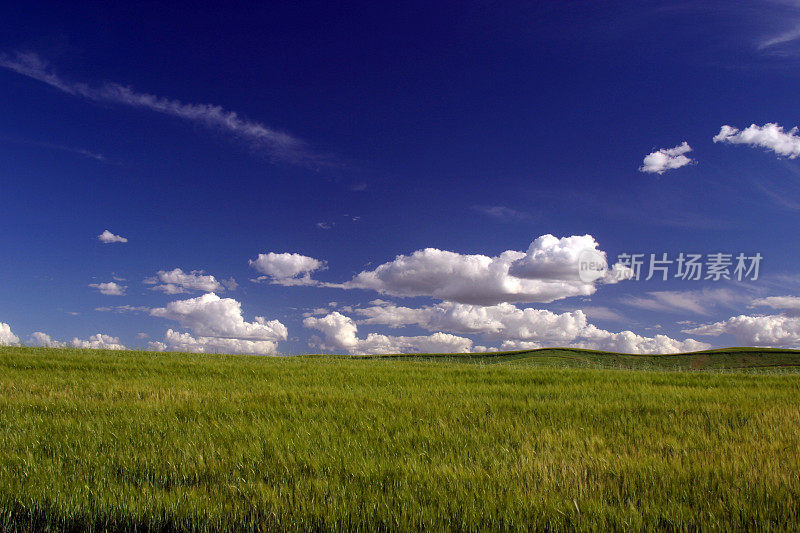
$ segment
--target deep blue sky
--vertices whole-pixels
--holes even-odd
[[[437,304],[447,298],[386,296],[373,290],[253,283],[258,273],[247,263],[261,253],[296,253],[328,262],[313,278],[336,283],[425,247],[493,257],[508,249],[524,252],[539,235],[591,235],[612,260],[620,253],[762,253],[762,279],[755,283],[629,281],[600,287],[590,298],[568,295],[553,302],[515,301],[514,305],[563,312],[602,307],[589,322],[608,331],[687,338],[680,321],[708,324],[739,315],[767,316],[745,331],[727,322],[722,336],[687,335],[716,346],[745,343],[800,345],[800,329],[791,307],[752,306],[755,298],[798,295],[800,162],[763,146],[712,142],[722,126],[779,125],[788,133],[796,124],[800,72],[800,6],[787,2],[586,2],[259,3],[251,6],[17,2],[0,6],[0,53],[8,65],[36,56],[42,71],[69,85],[84,84],[97,96],[108,83],[191,106],[208,103],[303,142],[300,158],[230,130],[101,97],[71,93],[9,67],[0,70],[0,180],[3,208],[0,212],[0,318],[23,343],[37,330],[63,341],[104,333],[132,348],[162,339],[167,328],[203,336],[201,330],[144,312],[112,313],[95,308],[124,305],[158,308],[172,301],[200,297],[202,290],[168,296],[142,281],[163,270],[201,270],[219,280],[236,278],[238,288],[217,293],[240,302],[247,323],[257,315],[285,323],[289,339],[278,344],[279,353],[304,353],[315,330],[302,324],[303,314],[332,302],[359,307],[378,297],[413,309]],[[645,155],[687,142],[694,163],[659,174],[640,172]],[[440,329],[358,324],[358,334],[427,335]],[[705,313],[670,307],[653,292],[671,291],[667,300],[701,302]],[[127,287],[123,296],[106,296],[88,285],[114,280]],[[491,347],[510,337],[488,338],[440,328]],[[105,228],[129,241],[104,245],[96,237]],[[790,333],[764,338],[777,325]],[[525,339],[553,345],[547,337]]]

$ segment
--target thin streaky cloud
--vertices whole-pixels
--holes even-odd
[[[680,291],[656,291],[648,292],[643,296],[630,296],[622,299],[622,303],[638,308],[654,311],[671,312],[689,312],[701,315],[711,315],[711,309],[717,306],[733,307],[739,302],[747,299],[747,295],[743,293],[738,293],[726,288],[719,289],[711,289]]]
[[[309,166],[320,166],[326,163],[326,157],[311,152],[305,142],[283,132],[272,129],[260,123],[241,118],[236,112],[226,110],[220,106],[208,104],[191,104],[146,93],[140,93],[129,87],[114,83],[108,83],[95,87],[84,83],[72,82],[63,79],[52,70],[49,65],[36,54],[29,52],[16,52],[13,57],[4,54],[0,56],[0,66],[27,77],[43,82],[67,94],[97,102],[115,103],[148,110],[201,124],[209,128],[224,131],[266,150],[274,157],[291,163]]]
[[[126,313],[128,312],[133,313],[141,312],[144,313],[150,313],[151,308],[144,306],[133,306],[126,304],[127,305],[111,306],[104,306],[96,307],[95,311],[101,312]]]
[[[500,220],[509,221],[522,221],[530,218],[530,215],[502,205],[473,205],[472,209],[483,214]]]
[[[57,144],[5,137],[0,137],[0,141],[39,147],[67,152],[83,156],[87,158],[102,162],[109,162],[105,155],[85,149],[73,147]]]
[[[83,156],[92,159],[99,161],[106,161],[106,157],[104,155],[86,150],[73,148],[64,147],[60,147],[54,146],[54,148],[72,152]]]
[[[765,50],[772,47],[795,41],[800,39],[800,25],[797,25],[795,28],[772,37],[762,40],[758,45],[758,50]]]

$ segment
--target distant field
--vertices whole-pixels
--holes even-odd
[[[507,363],[569,368],[594,368],[648,370],[690,370],[695,371],[712,370],[759,371],[800,371],[800,350],[791,350],[764,348],[729,348],[679,354],[657,355],[636,355],[577,349],[561,348],[546,348],[544,349],[507,352],[467,354],[426,354],[374,356],[375,359],[389,357],[401,360],[417,360],[457,362],[487,364]]]
[[[628,356],[576,350],[547,350],[480,356],[386,356],[369,358],[314,356],[281,358],[2,347],[0,351],[0,530],[334,530],[510,530],[796,529],[800,515],[800,352],[734,349],[673,356]]]

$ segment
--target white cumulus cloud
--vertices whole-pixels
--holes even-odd
[[[19,344],[19,339],[12,331],[9,324],[0,322],[0,345],[15,345]]]
[[[98,235],[97,239],[104,243],[124,243],[128,242],[128,239],[119,235],[117,235],[106,229],[102,233]]]
[[[198,297],[171,302],[164,307],[151,310],[150,315],[175,321],[192,331],[194,336],[169,330],[165,338],[165,343],[170,349],[184,351],[208,351],[232,353],[250,353],[273,354],[277,349],[277,342],[288,338],[288,329],[279,320],[268,320],[257,315],[252,322],[244,321],[240,302],[231,298],[222,298],[211,292]]]
[[[752,346],[786,348],[800,348],[800,317],[796,316],[778,315],[754,316],[738,315],[725,320],[685,330],[684,333],[696,335],[717,336],[728,334],[732,335],[740,346]]]
[[[213,275],[207,275],[201,270],[193,270],[187,273],[178,268],[168,271],[158,271],[156,276],[144,279],[144,284],[154,285],[153,290],[158,290],[170,295],[191,292],[191,291],[212,292],[220,291],[224,290],[223,284],[216,280]]]
[[[504,303],[488,306],[443,302],[435,305],[418,308],[401,307],[388,302],[376,301],[374,306],[357,309],[356,313],[364,317],[360,322],[364,324],[380,324],[395,327],[410,325],[417,325],[429,331],[444,331],[464,334],[481,333],[491,338],[535,340],[554,344],[570,342],[579,336],[587,324],[586,315],[580,310],[558,314],[550,311],[531,308],[519,309],[515,305]]]
[[[502,350],[534,349],[544,347],[577,347],[637,354],[656,353],[677,353],[711,348],[709,344],[690,339],[682,341],[663,335],[652,337],[641,336],[629,331],[615,333],[600,329],[588,322],[585,314],[580,310],[558,314],[550,311],[530,308],[519,309],[509,303],[492,306],[479,306],[446,302],[416,309],[397,306],[388,302],[376,301],[373,306],[355,311],[364,318],[360,324],[378,324],[396,327],[415,325],[436,333],[430,336],[390,336],[371,333],[362,339],[357,336],[357,321],[336,311],[321,318],[309,317],[304,320],[304,326],[323,332],[324,338],[312,343],[323,349],[365,354],[418,351],[435,352],[495,351],[497,347],[473,346],[471,339],[456,336],[449,332],[467,334],[479,334],[493,344],[499,343]],[[434,350],[430,343],[435,340],[439,342]]]
[[[101,293],[105,295],[120,296],[124,295],[127,287],[119,284],[115,282],[107,282],[103,283],[95,283],[89,284],[89,287],[97,289]]]
[[[720,132],[712,139],[715,143],[719,142],[731,144],[741,144],[773,150],[777,155],[793,159],[800,156],[800,139],[797,126],[786,132],[783,127],[775,123],[767,123],[762,126],[752,124],[743,130],[727,125],[722,125]]]
[[[272,341],[200,336],[196,337],[186,332],[180,333],[168,328],[164,338],[164,342],[153,342],[149,343],[150,348],[157,351],[171,351],[205,353],[243,354],[266,355],[273,355],[277,353],[277,343]]]
[[[71,347],[87,349],[126,350],[125,346],[121,344],[118,338],[103,334],[98,333],[85,340],[74,337],[70,343]]]
[[[393,261],[385,263],[370,271],[364,271],[339,287],[370,289],[386,295],[406,297],[423,296],[454,302],[489,305],[505,302],[527,303],[532,302],[546,303],[572,296],[588,296],[596,292],[596,283],[614,283],[619,277],[609,271],[606,276],[595,282],[584,282],[579,278],[578,259],[582,251],[591,250],[605,255],[591,235],[558,238],[552,235],[543,235],[533,241],[526,252],[508,250],[495,257],[463,254],[431,248],[416,251],[409,255],[399,255]],[[620,265],[613,265],[613,273],[620,273]]]
[[[364,338],[357,338],[357,325],[351,318],[335,311],[322,318],[310,317],[304,319],[303,323],[305,327],[321,331],[325,338],[312,340],[312,345],[324,350],[362,355],[397,353],[462,353],[471,352],[473,342],[469,339],[441,332],[425,336],[393,336],[371,333]]]
[[[680,168],[694,162],[694,160],[684,155],[693,150],[685,140],[683,143],[672,148],[663,148],[653,152],[644,157],[643,164],[639,169],[639,172],[663,174],[665,171]]]
[[[310,277],[312,272],[326,269],[325,262],[314,258],[295,253],[278,253],[271,252],[259,254],[256,259],[249,261],[250,266],[263,275],[257,279],[262,280],[269,280],[270,283],[287,286],[298,285],[315,285],[319,283]]]
[[[583,338],[576,341],[570,346],[581,348],[635,354],[665,354],[686,352],[710,349],[710,344],[689,338],[683,341],[677,340],[661,334],[650,337],[641,336],[631,331],[623,331],[616,334],[590,325],[582,333]]]
[[[531,341],[507,340],[502,342],[499,350],[505,351],[524,350],[533,350],[542,348],[542,346],[539,342]]]
[[[36,331],[32,334],[28,341],[28,344],[34,346],[42,347],[59,348],[64,347],[66,343],[52,339],[49,335],[43,332]]]

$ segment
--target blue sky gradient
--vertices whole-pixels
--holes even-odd
[[[652,350],[653,343],[612,336],[628,330],[645,339],[665,334],[682,348],[687,337],[714,347],[739,344],[800,347],[800,270],[797,261],[800,196],[800,163],[780,146],[793,146],[800,58],[800,5],[790,2],[697,2],[407,3],[271,3],[235,9],[223,6],[82,3],[78,6],[34,2],[0,7],[0,185],[4,205],[0,217],[0,322],[9,325],[5,341],[26,343],[37,330],[65,343],[104,334],[129,347],[179,349],[164,339],[167,329],[193,336],[195,348],[221,352],[226,341],[268,341],[273,348],[253,348],[258,353],[365,352],[379,345],[406,351],[420,350],[435,332],[456,336],[488,349],[529,343]],[[409,322],[373,319],[361,309],[376,307],[397,314],[389,303],[414,310],[465,303],[430,291],[402,297],[397,286],[353,284],[354,276],[425,248],[495,257],[509,249],[524,253],[535,239],[549,233],[558,238],[590,235],[612,264],[619,253],[760,253],[764,258],[757,282],[631,280],[598,284],[588,294],[467,304],[484,322],[469,327],[427,318]],[[201,298],[206,289],[166,294],[143,281],[176,268],[238,283],[213,292],[240,303],[244,322],[279,320],[289,332],[284,336],[227,329],[220,314],[191,319],[157,312],[172,302]],[[563,322],[521,335],[506,324],[498,331],[481,307],[499,304],[587,316],[579,335],[565,338]],[[268,252],[297,254],[324,262],[325,268],[292,277],[251,281],[261,275],[249,262]],[[688,144],[691,163],[659,173],[641,172],[647,154]],[[736,138],[713,142],[724,124],[761,134],[768,123],[783,128],[774,142]],[[125,295],[106,295],[89,285],[116,281]],[[106,229],[129,240],[105,244],[96,237]],[[121,312],[98,310],[112,306],[140,308]],[[369,345],[368,333],[388,336]],[[588,323],[605,333],[590,336]]]

